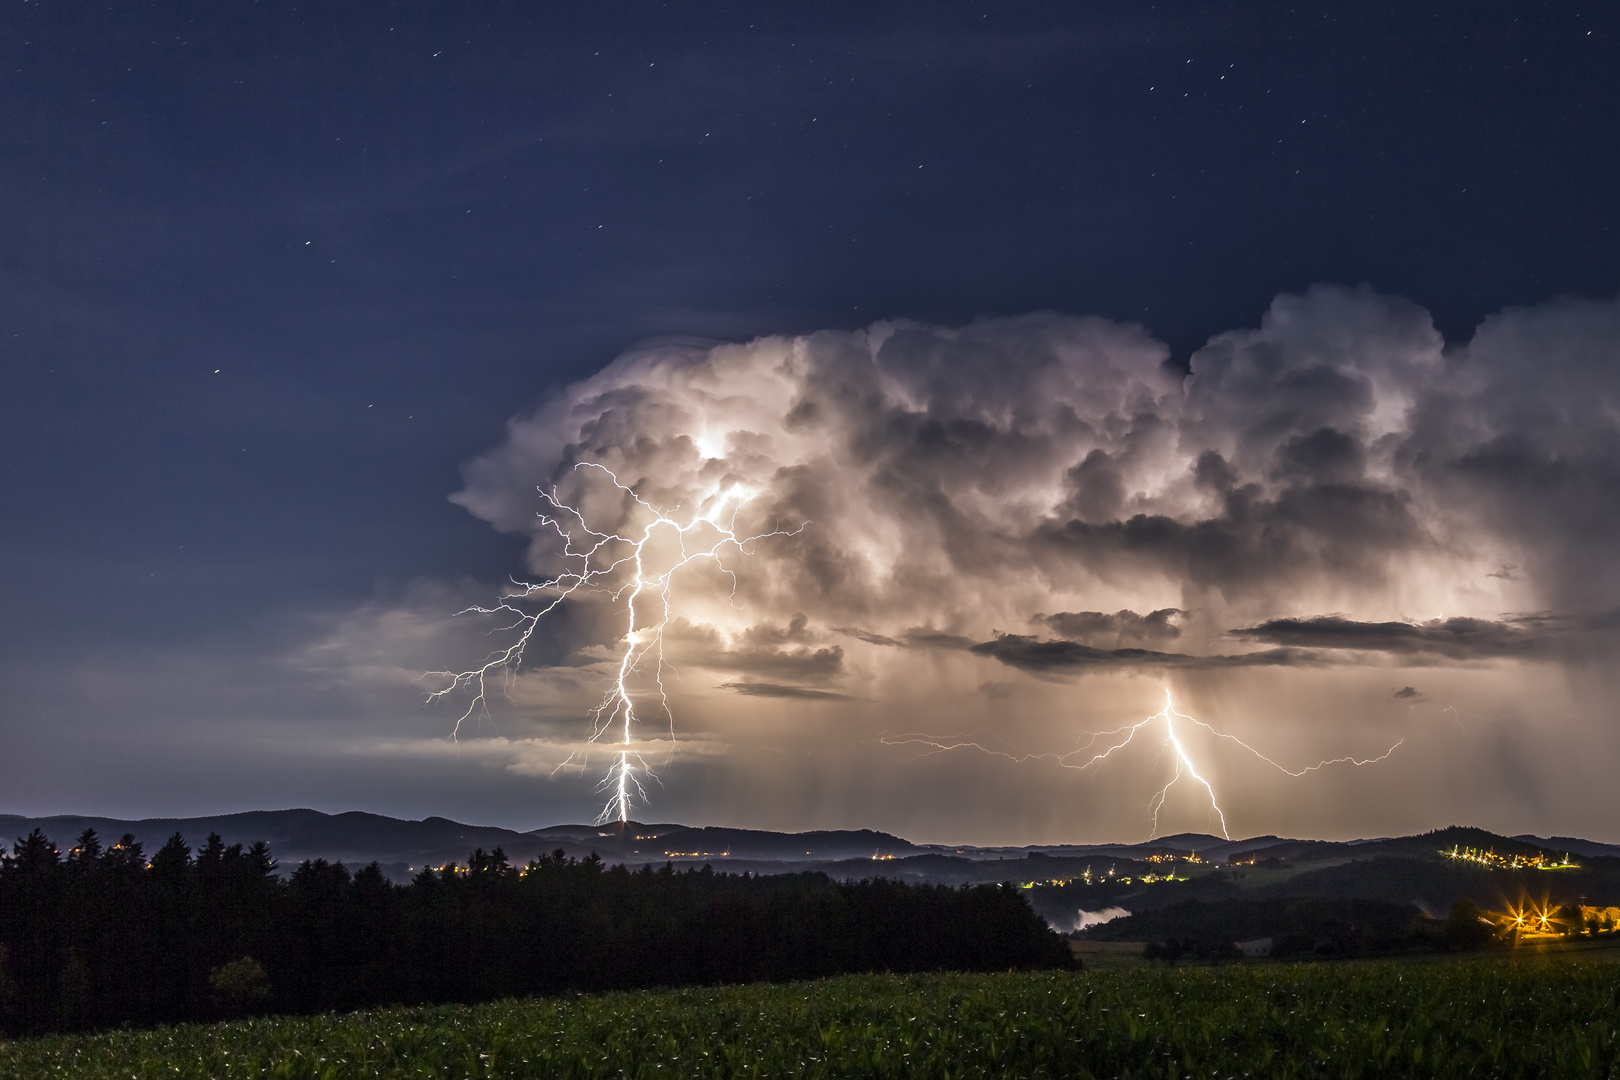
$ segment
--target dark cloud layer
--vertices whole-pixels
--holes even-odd
[[[1034,615],[1031,621],[1070,639],[1095,645],[1111,644],[1118,647],[1128,643],[1160,643],[1173,640],[1180,636],[1181,630],[1176,621],[1187,613],[1175,608],[1163,608],[1143,615],[1129,610],[1108,613],[1089,611]]]
[[[856,699],[850,695],[807,687],[755,682],[728,682],[719,684],[719,688],[731,691],[744,696],[814,701],[852,701]]]
[[[1225,670],[1247,667],[1267,667],[1312,665],[1320,662],[1312,652],[1294,649],[1275,649],[1228,655],[1195,655],[1159,652],[1137,648],[1099,649],[1071,640],[1043,640],[1021,635],[1002,635],[994,640],[973,645],[972,653],[989,657],[1016,668],[1035,673],[1075,674],[1112,670],[1148,671]]]
[[[1193,655],[1126,647],[1097,647],[1087,641],[1127,633],[1146,638],[1149,628],[1168,641],[1179,633],[1167,621],[1172,608],[1142,616],[1126,610],[1110,615],[1094,612],[1038,617],[1034,620],[1069,636],[1051,640],[1008,634],[972,646],[971,651],[1027,671],[1045,673],[1075,673],[1120,668],[1150,670],[1206,670],[1269,666],[1326,666],[1367,661],[1346,658],[1341,654],[1380,653],[1409,664],[1571,657],[1611,643],[1613,634],[1620,629],[1620,615],[1609,613],[1592,616],[1521,615],[1496,618],[1453,617],[1419,622],[1396,621],[1367,622],[1336,615],[1279,618],[1226,632],[1241,641],[1280,647],[1252,652]],[[1408,686],[1394,696],[1411,699],[1421,695]]]
[[[1492,619],[1455,617],[1418,622],[1361,622],[1338,615],[1273,619],[1259,625],[1230,631],[1233,637],[1277,645],[1340,650],[1375,651],[1415,659],[1481,660],[1559,655],[1576,645],[1611,635],[1620,627],[1620,617],[1612,613],[1594,616],[1521,615]]]

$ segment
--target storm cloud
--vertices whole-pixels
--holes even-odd
[[[1465,343],[1447,344],[1418,305],[1362,289],[1322,287],[1276,299],[1257,327],[1217,334],[1182,367],[1143,327],[1047,313],[943,327],[904,322],[706,347],[658,345],[635,350],[511,422],[507,441],[468,465],[456,502],[500,529],[528,536],[527,575],[539,582],[581,565],[579,551],[605,537],[635,535],[658,515],[694,530],[644,551],[653,572],[716,540],[716,508],[742,544],[680,568],[661,597],[660,659],[630,673],[643,721],[744,752],[780,755],[868,745],[884,730],[992,731],[1014,760],[1060,759],[1080,730],[1107,730],[1166,693],[1216,695],[1232,717],[1262,717],[1302,761],[1380,757],[1431,709],[1464,734],[1475,730],[1470,695],[1489,671],[1497,702],[1538,684],[1524,666],[1581,664],[1612,654],[1620,600],[1620,562],[1611,539],[1620,523],[1620,304],[1566,301],[1494,315]],[[553,738],[590,680],[607,687],[622,655],[630,565],[599,556],[600,589],[574,592],[513,685]],[[1467,676],[1424,675],[1425,693],[1398,691],[1414,668]],[[1528,784],[1517,750],[1495,759]]]
[[[1620,570],[1613,552],[1620,456],[1617,304],[1564,302],[1494,315],[1466,345],[1448,346],[1420,306],[1363,289],[1323,288],[1277,298],[1258,328],[1218,334],[1181,369],[1142,327],[1046,313],[945,328],[904,322],[707,348],[652,347],[630,353],[511,424],[507,443],[470,464],[457,502],[502,529],[530,534],[529,572],[544,577],[560,568],[559,536],[537,516],[537,488],[580,508],[599,532],[625,528],[639,505],[577,464],[602,464],[640,499],[679,518],[718,498],[742,496],[741,534],[776,533],[684,586],[678,647],[698,665],[794,683],[839,681],[888,649],[961,648],[1033,671],[1299,663],[1302,649],[1369,650],[1455,660],[1536,655],[1552,624],[1499,615],[1517,608],[1568,618],[1620,602]],[[1290,647],[1267,657],[1216,656],[1260,644]],[[578,619],[578,626],[608,632],[610,619]]]

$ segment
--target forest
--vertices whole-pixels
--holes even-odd
[[[352,872],[342,864],[307,860],[283,878],[266,844],[226,846],[216,834],[194,851],[178,833],[149,857],[130,835],[108,846],[87,830],[66,853],[36,829],[0,858],[0,1030],[11,1035],[213,1019],[257,1013],[305,1013],[377,1005],[477,1001],[519,995],[812,978],[850,972],[982,971],[1072,966],[1071,952],[1010,885],[934,886],[875,880],[835,882],[823,874],[743,875],[606,865],[599,857],[569,858],[560,851],[516,867],[501,850],[473,852],[467,863],[423,871],[405,886],[391,883],[374,864]]]

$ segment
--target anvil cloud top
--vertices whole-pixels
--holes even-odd
[[[553,12],[518,6],[221,9],[168,3],[97,12],[19,2],[0,17],[0,284],[0,499],[0,788],[8,811],[172,815],[297,804],[532,825],[595,814],[592,713],[622,667],[635,584],[614,564],[547,614],[451,743],[465,699],[426,702],[434,670],[465,671],[507,644],[501,620],[453,614],[574,566],[553,519],[616,536],[723,507],[738,545],[669,573],[652,654],[618,683],[644,720],[633,745],[659,779],[637,773],[658,818],[789,828],[869,825],[927,840],[1092,840],[1215,825],[1209,800],[1184,784],[1151,801],[1183,759],[1211,786],[1233,830],[1334,836],[1411,831],[1465,819],[1498,830],[1620,835],[1620,814],[1597,796],[1620,760],[1610,676],[1620,618],[1620,150],[1620,17],[1601,7],[1164,5],[1127,12],[1073,5],[770,7]],[[1264,753],[1275,769],[1188,718],[1173,749],[1139,742],[1082,771],[1097,739],[1162,711],[1169,690],[1179,711]],[[651,531],[644,570],[664,575],[682,556]]]

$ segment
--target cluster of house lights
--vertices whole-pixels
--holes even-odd
[[[1454,846],[1451,850],[1440,850],[1440,854],[1449,858],[1467,861],[1497,869],[1525,869],[1554,870],[1579,868],[1566,852],[1560,862],[1546,855],[1527,856],[1523,855],[1498,855],[1492,850],[1485,850],[1469,847]]]

